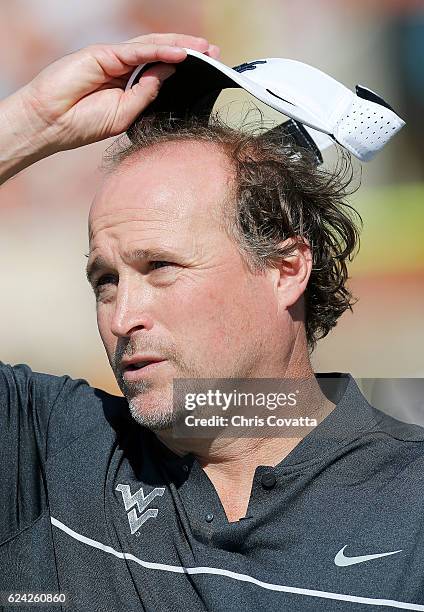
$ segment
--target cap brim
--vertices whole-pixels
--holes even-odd
[[[288,117],[299,121],[303,124],[328,134],[327,127],[314,115],[298,105],[295,100],[287,101],[278,94],[255,82],[247,76],[206,55],[191,49],[187,49],[187,59],[176,65],[176,73],[165,80],[161,88],[160,94],[142,114],[146,116],[160,112],[172,112],[174,116],[184,116],[189,108],[193,113],[210,112],[218,96],[222,89],[239,87],[245,89],[257,99]],[[132,87],[152,64],[145,64],[136,68],[127,84],[127,88]],[[299,84],[302,80],[303,76],[299,73]],[[258,60],[269,62],[271,58],[267,60]]]
[[[361,160],[368,161],[403,127],[404,123],[387,103],[372,91],[358,86],[356,94],[342,84],[318,69],[298,61],[280,58],[267,58],[246,63],[232,69],[215,59],[191,49],[187,49],[187,58],[176,66],[176,72],[163,82],[158,96],[142,113],[142,117],[160,113],[168,113],[176,118],[192,115],[209,117],[222,89],[240,87],[265,104],[303,126],[322,151],[335,141],[339,143]],[[132,87],[152,64],[145,64],[136,68],[128,82],[127,88]]]

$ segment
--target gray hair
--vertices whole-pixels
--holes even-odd
[[[352,260],[359,247],[359,236],[362,219],[355,209],[347,203],[346,198],[355,191],[351,186],[354,175],[350,155],[340,149],[338,164],[331,171],[317,166],[313,154],[297,146],[291,139],[282,137],[278,129],[267,130],[261,121],[242,130],[230,127],[215,117],[209,124],[200,119],[176,120],[169,117],[156,117],[136,122],[128,133],[130,139],[120,138],[105,153],[104,168],[112,171],[144,149],[165,143],[195,141],[215,144],[226,154],[234,173],[229,199],[234,205],[225,207],[223,220],[226,229],[234,239],[250,269],[260,271],[291,255],[305,240],[311,248],[313,263],[311,275],[304,295],[306,335],[310,351],[314,350],[317,340],[327,335],[345,310],[351,309],[355,301],[346,285],[348,277],[347,262]],[[292,239],[286,247],[280,247],[288,238]]]

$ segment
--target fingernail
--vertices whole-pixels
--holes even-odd
[[[216,45],[211,44],[212,45],[209,45],[208,51],[210,54],[217,55],[217,57],[220,53],[220,48]]]

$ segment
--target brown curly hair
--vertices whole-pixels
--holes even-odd
[[[316,166],[315,157],[307,150],[299,147],[288,137],[283,137],[279,128],[269,129],[262,120],[241,129],[229,127],[216,116],[208,123],[196,118],[177,120],[163,115],[134,123],[128,133],[129,139],[121,137],[105,152],[103,168],[112,170],[141,150],[163,143],[179,141],[197,141],[213,143],[225,152],[234,171],[234,179],[229,199],[234,204],[225,208],[224,227],[236,241],[250,269],[261,270],[292,254],[301,242],[309,243],[313,260],[312,272],[304,295],[306,337],[311,353],[319,339],[325,337],[346,309],[351,309],[356,301],[346,286],[348,278],[347,262],[351,261],[359,248],[359,236],[362,220],[359,214],[345,199],[357,189],[351,187],[354,175],[350,155],[340,148],[336,167],[330,170]],[[288,238],[293,239],[283,249],[280,244]]]

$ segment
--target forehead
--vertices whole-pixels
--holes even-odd
[[[89,220],[90,243],[102,230],[130,231],[130,222],[136,223],[138,229],[157,226],[178,227],[190,226],[193,230],[196,226],[210,227],[215,222],[217,226],[222,213],[222,206],[228,198],[232,175],[226,155],[215,144],[196,142],[176,142],[157,145],[135,154],[105,178],[94,200],[90,211]]]

